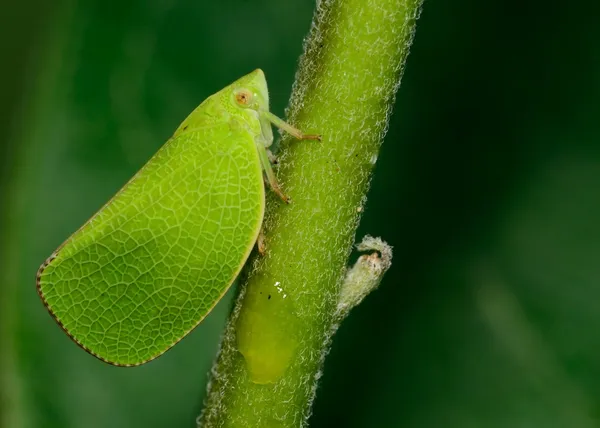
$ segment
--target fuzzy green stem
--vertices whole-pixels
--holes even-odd
[[[263,257],[257,256],[249,263],[245,273],[240,294],[223,337],[220,353],[214,367],[206,405],[199,422],[202,427],[302,427],[308,419],[323,361],[329,347],[342,282],[371,175],[387,125],[392,105],[412,39],[422,0],[323,0],[318,3],[312,28],[306,42],[288,111],[289,122],[306,133],[320,133],[323,137],[322,143],[298,141],[286,136],[282,139],[278,177],[292,204],[286,205],[273,195],[268,196],[265,224],[267,254]]]

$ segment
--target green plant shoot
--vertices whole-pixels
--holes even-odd
[[[267,84],[263,72],[259,69],[243,77],[207,99],[189,115],[167,142],[121,190],[42,264],[37,275],[37,290],[43,302],[56,321],[76,344],[102,361],[118,366],[136,366],[152,360],[164,353],[196,327],[223,296],[241,270],[259,236],[265,208],[264,177],[271,187],[284,201],[289,202],[277,183],[270,161],[268,148],[273,141],[272,124],[299,139],[321,139],[315,135],[305,135],[269,112]]]

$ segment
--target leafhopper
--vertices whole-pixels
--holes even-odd
[[[264,177],[274,191],[285,201],[289,201],[280,189],[271,166],[268,148],[273,141],[272,124],[299,139],[321,139],[315,135],[305,135],[269,112],[268,89],[263,71],[257,69],[208,98],[189,115],[165,144],[131,180],[87,222],[61,245],[40,267],[37,274],[37,291],[51,315],[72,340],[89,353],[107,363],[120,366],[137,366],[153,360],[168,350],[198,325],[224,295],[241,270],[259,236],[265,208]]]

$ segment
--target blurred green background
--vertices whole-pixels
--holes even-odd
[[[600,4],[596,0],[483,2],[474,0],[426,1],[359,232],[381,236],[395,247],[395,263],[378,290],[365,300],[342,325],[326,363],[310,427],[600,427],[600,48]],[[49,317],[36,295],[33,278],[40,263],[96,210],[154,153],[179,123],[202,99],[258,66],[266,70],[275,114],[283,114],[315,2],[307,0],[229,0],[205,2],[187,0],[69,1],[25,0],[4,4],[0,16],[0,346],[0,423],[7,427],[192,427],[201,408],[207,377],[229,306],[226,301],[191,335],[156,362],[134,369],[119,369],[101,363],[72,344]]]

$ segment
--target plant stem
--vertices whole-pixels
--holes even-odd
[[[278,177],[292,204],[287,206],[272,194],[268,195],[265,223],[267,255],[263,257],[256,256],[249,262],[242,281],[241,291],[225,332],[209,388],[209,396],[199,422],[203,427],[294,427],[306,425],[323,361],[329,347],[341,285],[368,187],[413,35],[422,0],[323,0],[318,2],[312,28],[306,42],[288,111],[289,121],[306,133],[319,133],[324,137],[322,143],[298,141],[283,136]]]

